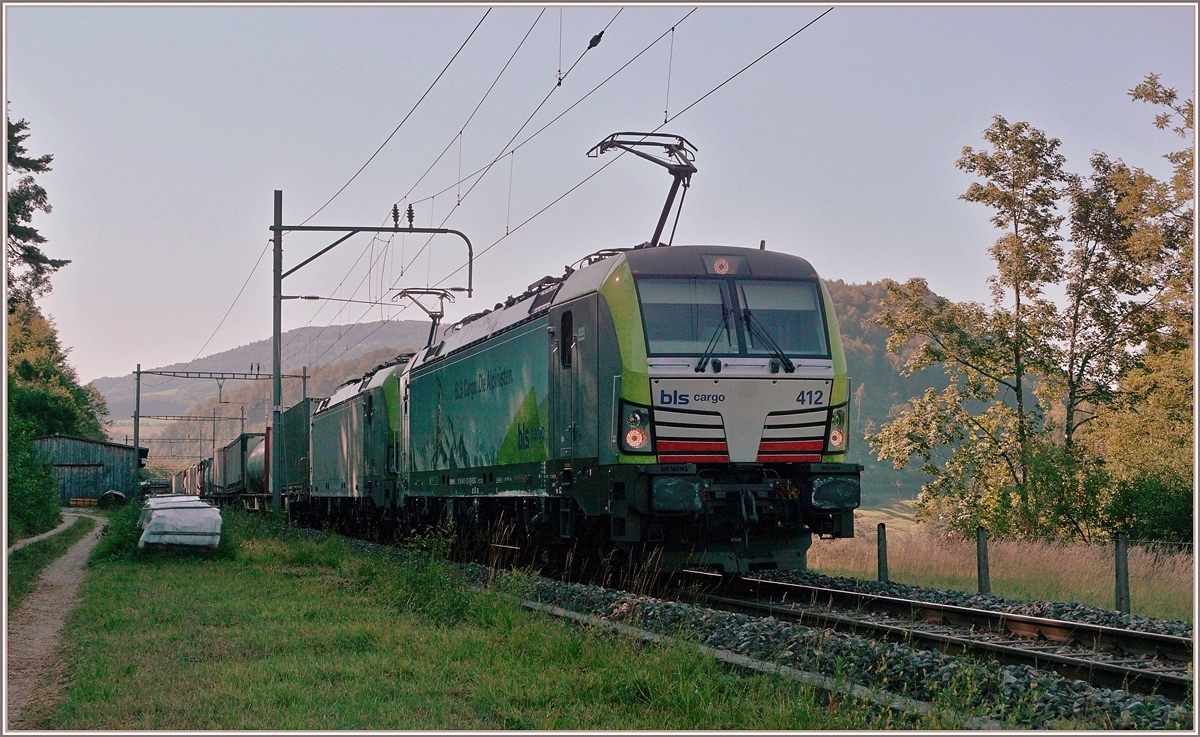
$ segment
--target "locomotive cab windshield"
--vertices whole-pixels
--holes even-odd
[[[807,280],[778,280],[716,276],[640,277],[635,279],[638,289],[649,356],[684,356],[688,355],[823,358],[830,359],[829,341],[817,283]]]

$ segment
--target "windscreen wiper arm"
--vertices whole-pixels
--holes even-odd
[[[733,310],[725,305],[723,293],[722,295],[722,313],[721,318],[709,341],[704,353],[695,368],[695,372],[700,373],[704,371],[710,360],[712,352],[715,352],[718,338],[722,328],[724,328],[728,339],[729,330],[728,317]],[[718,371],[718,365],[714,365],[714,371]]]
[[[786,373],[794,373],[795,365],[787,356],[748,308],[743,308],[743,318],[749,332],[758,336],[763,343],[772,351],[782,364]]]

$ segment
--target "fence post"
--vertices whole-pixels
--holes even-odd
[[[877,555],[878,573],[877,577],[879,582],[888,582],[889,580],[887,557],[886,527],[884,523],[879,523],[877,529]]]
[[[977,527],[977,559],[978,593],[982,595],[987,595],[991,593],[986,530],[982,527]]]
[[[1130,596],[1128,566],[1127,534],[1118,532],[1115,541],[1115,574],[1116,578],[1115,601],[1117,611],[1126,615],[1130,615]]]

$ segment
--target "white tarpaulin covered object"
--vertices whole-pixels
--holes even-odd
[[[148,498],[143,507],[139,523],[143,531],[138,547],[143,547],[147,543],[158,543],[217,547],[220,541],[221,519],[219,510],[193,495],[168,495]]]

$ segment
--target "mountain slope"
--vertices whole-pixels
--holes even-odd
[[[306,327],[285,332],[282,336],[283,373],[300,374],[303,367],[329,364],[387,349],[395,354],[425,346],[430,324],[425,321],[404,320],[324,327]],[[146,415],[180,415],[192,406],[218,396],[217,381],[142,375],[141,412]],[[268,338],[230,350],[197,359],[191,363],[179,363],[150,370],[232,372],[250,372],[252,364],[259,364],[259,373],[271,373],[272,341]],[[136,381],[133,373],[120,377],[102,377],[91,382],[106,398],[110,418],[122,420],[133,415],[135,401]],[[248,382],[229,380],[221,388],[221,394],[251,383],[260,383],[269,387],[269,381]]]

